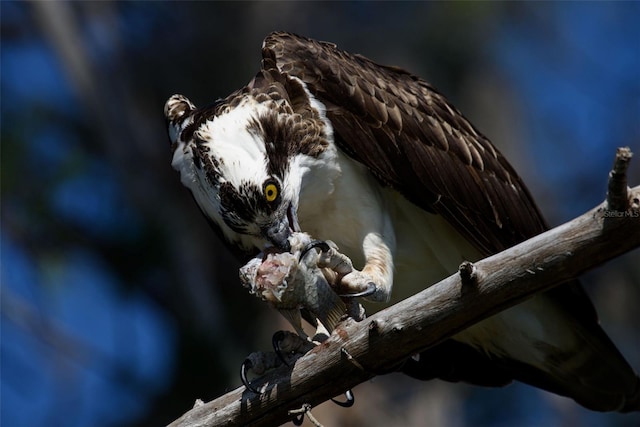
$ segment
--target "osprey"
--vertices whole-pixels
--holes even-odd
[[[263,42],[261,69],[247,86],[203,108],[197,108],[183,95],[174,95],[166,102],[165,111],[173,153],[172,163],[206,217],[232,247],[250,255],[272,245],[288,251],[292,232],[303,231],[318,239],[334,241],[357,269],[343,277],[340,285],[355,295],[367,294],[370,301],[389,302],[392,295],[400,299],[410,283],[432,284],[456,271],[463,260],[477,260],[507,248],[548,229],[530,193],[507,160],[447,99],[422,79],[398,68],[379,65],[364,57],[339,50],[335,45],[278,31],[269,35]],[[575,282],[547,291],[470,327],[405,364],[403,371],[420,379],[438,378],[489,386],[503,386],[515,379],[561,395],[568,396],[589,409],[601,411],[630,411],[640,409],[640,380],[599,325],[595,310],[579,283]]]

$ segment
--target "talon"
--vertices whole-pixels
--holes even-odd
[[[292,423],[297,426],[301,426],[303,424],[304,418],[304,412],[302,413],[297,415],[292,419]]]
[[[345,298],[366,297],[372,295],[376,292],[377,288],[377,287],[374,282],[369,282],[367,283],[367,287],[368,288],[363,291],[355,293],[345,294],[341,294],[338,296]]]
[[[352,390],[347,390],[345,393],[346,401],[343,402],[335,400],[336,399],[332,398],[330,399],[336,404],[342,407],[350,407],[354,405],[355,401],[355,399]]]
[[[247,368],[252,370],[252,363],[249,359],[245,359],[241,366],[241,373],[240,371],[241,380],[244,386],[249,390],[257,394],[262,394],[259,390],[252,386],[251,384],[248,380],[246,374]]]
[[[284,338],[284,331],[278,331],[273,335],[272,340],[272,344],[275,353],[278,357],[284,364],[286,367],[290,366],[283,354],[279,344]]]
[[[314,240],[307,244],[303,250],[302,250],[300,255],[299,257],[299,261],[301,261],[304,257],[311,249],[320,248],[322,252],[326,252],[330,250],[330,246],[324,241],[320,240]]]

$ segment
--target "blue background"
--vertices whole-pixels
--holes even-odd
[[[151,426],[167,424],[187,410],[196,398],[211,399],[240,384],[236,374],[241,360],[251,351],[269,348],[270,335],[284,325],[279,317],[240,288],[236,274],[238,266],[211,232],[170,166],[170,152],[162,115],[163,102],[173,93],[183,93],[200,106],[243,86],[258,69],[261,40],[270,30],[283,29],[332,42],[382,63],[401,66],[427,79],[442,91],[505,153],[522,175],[552,225],[566,221],[603,201],[615,147],[628,145],[640,155],[640,2],[481,3],[471,2],[431,3],[327,3],[55,2],[1,2],[1,118],[2,144],[0,400],[2,426]],[[421,383],[391,374],[356,388],[357,405],[347,410],[323,404],[315,415],[328,425],[548,426],[559,425],[640,426],[639,416],[587,412],[570,401],[517,383],[501,390],[438,382]],[[640,257],[637,250],[587,275],[584,280],[607,330],[634,368],[640,369],[639,313],[636,306],[640,298]],[[634,159],[629,184],[640,182],[638,159]]]

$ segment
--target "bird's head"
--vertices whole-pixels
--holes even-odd
[[[313,149],[325,145],[323,140],[326,136],[321,126],[314,130],[314,124],[292,110],[290,104],[283,99],[264,101],[242,92],[198,110],[184,95],[173,95],[164,106],[173,152],[172,166],[180,173],[182,184],[190,189],[197,203],[205,215],[219,227],[227,240],[246,252],[272,245],[282,250],[290,250],[289,238],[293,231],[300,231],[297,212],[306,159],[314,155]]]

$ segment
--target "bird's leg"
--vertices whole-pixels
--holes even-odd
[[[319,267],[326,267],[336,272],[339,277],[338,292],[341,297],[366,297],[372,301],[385,302],[389,300],[393,281],[393,257],[390,245],[379,233],[370,233],[364,238],[363,249],[366,261],[364,268],[360,271],[354,268],[350,258],[339,252],[337,248],[333,242],[327,241],[331,246],[331,251],[328,251],[327,255],[320,258]]]

